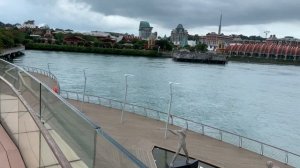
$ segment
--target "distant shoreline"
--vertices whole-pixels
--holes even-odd
[[[153,57],[157,57],[164,58],[160,53],[157,53],[157,51],[149,50],[145,50],[125,49],[106,48],[90,47],[78,46],[62,45],[46,44],[36,43],[32,43],[30,44],[26,44],[25,47],[26,50],[35,50],[54,51],[61,51],[70,52],[89,53],[108,54],[122,55],[135,56]]]
[[[53,51],[75,52],[80,53],[90,53],[107,54],[111,54],[118,55],[143,57],[162,58],[173,58],[169,55],[165,55],[164,53],[157,53],[157,51],[149,50],[124,49],[107,48],[89,47],[80,46],[60,45],[46,44],[36,43],[33,43],[25,45],[26,50],[32,50]],[[279,60],[262,58],[239,56],[230,56],[227,61],[234,62],[254,63],[261,64],[267,64],[286,65],[293,65],[300,66],[300,61],[286,60]]]

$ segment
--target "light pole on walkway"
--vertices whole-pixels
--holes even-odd
[[[86,89],[86,83],[87,79],[86,76],[85,69],[83,70],[84,76],[84,84],[83,95],[83,99],[81,103],[81,109],[80,107],[82,113],[83,111],[83,106],[84,100]]]
[[[127,78],[131,76],[131,77],[135,76],[131,74],[124,74],[125,80],[125,93],[124,100],[122,108],[121,119],[121,123],[123,123],[123,119],[125,106],[127,102],[127,91],[128,89]]]
[[[168,118],[166,123],[165,132],[165,139],[167,138],[168,126],[170,120],[171,114],[171,109],[173,98],[173,85],[177,84],[177,85],[180,83],[169,82],[170,96],[169,104],[168,109]]]
[[[48,70],[49,74],[50,72],[50,64],[51,64],[53,63],[49,63],[47,64]]]

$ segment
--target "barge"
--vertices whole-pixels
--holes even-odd
[[[227,62],[227,57],[224,55],[215,53],[211,53],[207,52],[208,53],[195,52],[191,52],[187,50],[182,50],[174,52],[173,51],[172,57],[174,61],[185,62],[203,63],[210,64],[226,64]]]

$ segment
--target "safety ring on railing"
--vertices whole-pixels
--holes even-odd
[[[58,94],[59,92],[59,90],[56,84],[52,89],[54,92]]]

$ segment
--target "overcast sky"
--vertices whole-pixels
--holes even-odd
[[[203,35],[209,32],[217,32],[218,28],[220,13],[223,12],[223,25],[222,32],[227,35],[234,34],[256,35],[265,36],[263,31],[268,30],[279,37],[290,36],[300,38],[300,0],[0,0],[0,21],[7,23],[22,23],[26,20],[30,19],[35,20],[37,25],[47,24],[51,27],[56,28],[73,29],[77,31],[89,31],[94,30],[127,33],[138,35],[138,31],[139,21],[144,20],[149,21],[154,30],[161,36],[165,35],[169,36],[172,29],[180,23],[188,30],[189,34],[196,34]]]

